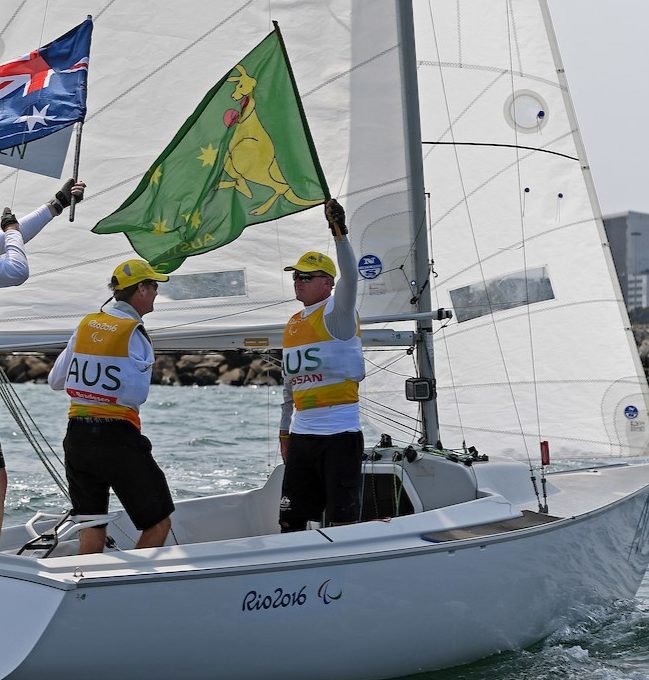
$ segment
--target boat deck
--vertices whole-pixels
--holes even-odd
[[[462,528],[458,528],[441,531],[431,532],[420,536],[425,540],[436,543],[441,542],[469,539],[503,533],[550,523],[562,519],[562,518],[540,513],[524,510],[522,516],[502,521]]]

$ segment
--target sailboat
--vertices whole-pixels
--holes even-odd
[[[463,2],[333,0],[154,3],[89,0],[84,7],[95,19],[81,174],[90,187],[75,224],[51,225],[29,245],[30,281],[4,298],[0,343],[3,352],[61,349],[78,319],[106,297],[106,278],[117,262],[133,255],[123,237],[92,235],[88,228],[121,203],[208,88],[279,21],[328,183],[347,211],[352,241],[359,260],[359,306],[369,355],[363,393],[368,449],[363,471],[363,515],[357,524],[279,535],[277,519],[283,467],[278,466],[258,490],[179,501],[167,546],[134,551],[136,532],[121,510],[90,522],[107,523],[114,545],[102,555],[76,556],[79,521],[61,516],[38,514],[24,525],[3,529],[0,545],[0,678],[86,678],[89,667],[98,680],[124,675],[145,679],[381,679],[447,667],[532,644],[598,606],[635,595],[649,562],[649,465],[628,461],[647,452],[648,394],[605,238],[594,189],[544,0],[482,1],[479,13]],[[298,308],[282,268],[308,248],[334,252],[318,209],[245,230],[241,238],[213,253],[188,259],[164,289],[147,323],[157,351],[277,346],[282,323]],[[75,2],[58,0],[48,3],[2,4],[4,58],[39,43],[43,25],[53,37],[64,32]],[[45,180],[6,169],[0,176],[18,214],[44,191]],[[547,467],[548,458],[567,461],[560,470]],[[583,329],[597,329],[586,344]]]

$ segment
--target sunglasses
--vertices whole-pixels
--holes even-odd
[[[298,281],[308,282],[315,278],[327,278],[326,276],[294,271],[293,274],[293,281]]]
[[[151,280],[144,280],[142,283],[149,286],[153,287],[154,291],[158,289],[159,284],[157,281]]]

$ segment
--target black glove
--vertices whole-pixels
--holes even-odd
[[[342,206],[334,199],[330,199],[325,205],[325,215],[332,233],[335,237],[339,235],[345,235],[349,233],[345,223],[345,212]]]
[[[7,229],[7,228],[13,225],[18,226],[18,222],[15,216],[12,212],[11,208],[5,207],[2,214],[0,221],[0,227],[4,233]]]
[[[70,206],[72,196],[75,197],[76,202],[81,202],[83,199],[85,184],[82,182],[75,182],[75,180],[71,178],[65,182],[61,190],[56,193],[54,198],[49,201],[49,205],[53,207],[57,215],[60,215],[63,209]]]

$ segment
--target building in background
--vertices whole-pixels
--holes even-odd
[[[635,309],[649,307],[649,214],[630,211],[604,217],[603,221],[625,302],[629,312]]]

